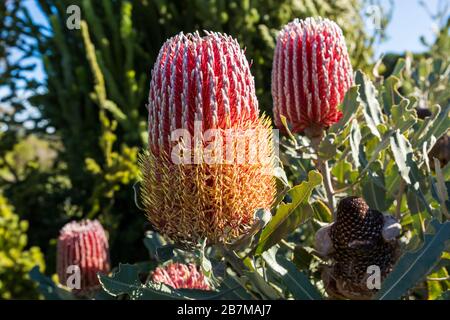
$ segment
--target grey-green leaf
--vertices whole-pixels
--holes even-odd
[[[279,277],[280,277],[294,298],[300,300],[318,300],[322,299],[322,295],[320,293],[313,285],[305,274],[297,269],[294,263],[281,256],[276,257],[275,249],[263,253],[263,259],[271,270]]]
[[[427,232],[424,237],[424,243],[422,247],[416,251],[412,252],[407,252],[403,255],[395,266],[393,270],[384,281],[380,290],[373,299],[386,300],[398,299],[405,295],[409,289],[413,287],[431,271],[440,258],[442,253],[448,246],[448,242],[450,238],[450,221],[441,224],[437,220],[433,220],[430,224]]]
[[[390,137],[390,143],[396,164],[404,181],[408,184],[411,184],[410,173],[410,168],[408,164],[408,157],[410,157],[412,153],[412,149],[410,144],[406,138],[400,133],[400,130],[397,130],[394,135]]]
[[[381,138],[380,134],[377,127],[380,124],[384,122],[381,108],[379,102],[377,98],[378,93],[375,87],[370,80],[365,74],[358,70],[355,77],[355,81],[359,86],[359,100],[363,107],[363,111],[366,121],[367,125],[372,133],[379,138]]]
[[[350,141],[351,153],[355,166],[355,168],[359,168],[360,166],[359,156],[360,152],[361,136],[360,128],[355,118],[352,122],[351,127],[350,138],[349,136]]]

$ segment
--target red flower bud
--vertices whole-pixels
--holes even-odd
[[[163,283],[172,287],[175,289],[192,289],[209,290],[210,287],[205,277],[201,272],[197,270],[196,266],[192,264],[187,265],[179,263],[172,263],[163,268],[159,267],[155,269],[152,274],[152,281],[158,283]]]
[[[65,286],[76,285],[76,281],[69,281],[72,284],[68,284],[68,280],[78,269],[80,278],[79,288],[72,288],[74,293],[81,295],[85,295],[96,290],[99,286],[99,282],[97,276],[97,272],[108,273],[110,270],[108,241],[104,230],[101,224],[97,221],[84,220],[80,222],[73,221],[67,224],[61,229],[57,244],[57,271],[60,283]],[[69,266],[76,266],[71,268]]]
[[[319,18],[308,18],[304,20],[296,19],[285,26],[278,34],[272,72],[272,91],[275,123],[280,129],[285,128],[281,122],[281,115],[286,117],[293,133],[303,132],[307,128],[325,128],[338,121],[343,114],[336,107],[341,103],[346,92],[352,84],[352,69],[342,31],[336,23],[327,19]]]

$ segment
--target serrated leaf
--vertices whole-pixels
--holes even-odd
[[[413,158],[413,150],[409,141],[397,130],[394,135],[390,139],[390,144],[394,157],[395,163],[399,171],[402,178],[411,189],[415,192],[417,197],[421,202],[427,211],[431,213],[431,209],[425,197],[426,190],[424,184],[425,178],[419,169],[417,164]]]
[[[406,60],[403,58],[399,58],[397,61],[391,74],[391,76],[400,76],[400,74],[404,69],[406,65]]]
[[[355,81],[359,86],[359,101],[363,107],[363,113],[368,127],[373,134],[379,138],[381,138],[380,132],[378,130],[377,126],[383,123],[383,117],[380,105],[377,99],[378,94],[376,89],[370,80],[365,74],[358,70],[355,77]]]
[[[399,85],[400,87],[400,79],[394,76],[390,76],[384,83],[382,95],[383,99],[383,109],[387,115],[391,115],[391,107],[398,104],[401,101],[402,97],[399,93],[398,90]]]
[[[391,111],[391,121],[395,128],[399,129],[402,134],[404,132],[413,126],[417,121],[414,110],[411,106],[413,103],[406,99],[402,99],[399,105],[392,106]]]
[[[312,209],[308,202],[310,196],[314,188],[315,188],[322,183],[322,176],[316,171],[310,171],[308,174],[308,180],[303,182],[299,185],[292,188],[292,189],[287,192],[291,199],[290,203],[281,203],[276,213],[272,219],[263,230],[256,248],[255,254],[260,254],[274,245],[293,231],[301,224],[305,222],[312,214]]]
[[[415,135],[414,146],[420,146],[426,142],[431,142],[432,139],[436,140],[440,138],[443,134],[447,132],[450,125],[450,104],[443,109],[438,105],[434,107],[435,109],[432,116],[425,118],[421,126],[417,131],[418,138]],[[429,143],[430,147],[428,148],[431,149],[433,145]]]
[[[411,184],[410,173],[411,169],[408,164],[408,158],[412,158],[412,153],[413,151],[411,145],[407,139],[401,134],[399,130],[397,130],[394,135],[390,137],[390,141],[391,149],[393,153],[396,164],[403,179],[407,184]]]
[[[360,153],[361,141],[361,134],[360,130],[359,125],[356,119],[353,119],[351,126],[349,139],[350,143],[351,153],[353,161],[355,165],[355,169],[360,167],[360,162],[359,157]]]
[[[406,252],[399,260],[392,271],[383,282],[380,291],[375,295],[374,299],[387,300],[399,299],[405,294],[430,272],[438,261],[442,253],[448,246],[448,242],[450,238],[450,221],[440,224],[437,220],[433,220],[430,224],[428,231],[424,236],[424,242],[421,248],[413,252]]]

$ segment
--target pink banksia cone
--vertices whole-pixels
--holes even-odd
[[[237,41],[229,36],[218,33],[205,32],[203,37],[197,33],[185,35],[181,33],[166,41],[160,51],[152,72],[149,96],[149,151],[141,160],[143,180],[142,187],[142,197],[148,219],[157,231],[179,243],[195,243],[204,238],[210,243],[224,242],[241,235],[252,225],[255,211],[260,208],[270,208],[274,198],[275,182],[273,175],[274,155],[271,126],[268,118],[259,116],[259,109],[249,65]],[[199,146],[195,142],[200,135],[200,145],[217,161],[206,161],[195,159]],[[171,141],[171,134],[180,128],[194,140]],[[178,163],[173,157],[173,152],[181,149],[183,155],[188,154],[188,162]],[[216,133],[211,141],[202,140],[212,129]],[[251,159],[257,149],[257,159]]]
[[[346,46],[344,37],[340,28],[335,22],[318,17],[301,20],[296,19],[285,26],[280,32],[278,36],[273,62],[272,77],[273,112],[276,126],[283,130],[284,126],[281,121],[281,116],[286,117],[287,123],[290,127],[291,132],[296,133],[304,132],[306,128],[315,131],[320,131],[338,121],[343,114],[336,108],[342,101],[346,92],[353,83],[353,73]]]
[[[172,263],[164,267],[159,267],[154,270],[151,276],[153,282],[158,283],[163,283],[175,289],[191,289],[210,290],[210,287],[205,277],[202,272],[198,270],[196,266],[192,264]]]
[[[74,274],[76,269],[78,269],[80,278],[79,288],[73,288],[72,290],[75,294],[82,295],[88,295],[99,288],[99,281],[96,273],[106,273],[110,272],[109,251],[108,241],[105,231],[100,223],[96,220],[84,220],[79,222],[73,221],[66,224],[60,231],[57,244],[57,271],[60,283],[65,286],[68,286],[68,279]]]

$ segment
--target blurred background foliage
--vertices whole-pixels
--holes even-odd
[[[15,246],[21,251],[37,245],[44,252],[47,274],[55,272],[55,240],[62,225],[74,218],[99,218],[109,232],[113,266],[123,262],[136,262],[147,255],[141,237],[150,227],[134,203],[133,184],[138,176],[137,155],[146,143],[146,106],[151,69],[163,41],[181,31],[212,30],[226,33],[237,38],[246,51],[256,83],[257,93],[261,109],[271,114],[270,78],[273,52],[277,31],[292,19],[319,15],[335,20],[343,29],[354,68],[371,73],[375,63],[373,59],[374,45],[384,38],[383,30],[390,20],[390,12],[383,12],[380,30],[367,31],[361,12],[365,6],[377,1],[343,0],[332,1],[320,0],[255,0],[233,1],[220,0],[202,1],[198,0],[180,1],[153,0],[113,1],[38,0],[38,5],[47,18],[47,23],[42,25],[33,20],[23,1],[12,0],[0,3],[0,87],[8,92],[0,103],[9,106],[0,112],[0,188],[5,198],[0,198],[2,211],[9,210],[6,201],[10,202],[19,218],[29,221],[28,246],[24,240]],[[449,103],[448,78],[435,76],[449,71],[448,22],[426,54],[405,56],[386,55],[374,77],[386,77],[393,72],[398,59],[406,58],[414,72],[400,89],[407,96],[416,95],[426,109],[438,103],[442,106]],[[34,262],[43,266],[42,256],[35,247],[22,252],[24,262],[19,271],[7,271],[7,280],[0,279],[0,295],[12,279]],[[81,29],[70,30],[66,27],[67,7],[74,4],[81,8]],[[46,76],[41,83],[26,76],[35,66],[26,62],[31,57],[42,59]],[[20,292],[6,292],[4,297],[22,297]],[[12,48],[21,58],[11,61]],[[31,107],[34,111],[25,118],[20,116]],[[20,233],[24,235],[27,228],[20,228]]]
[[[36,290],[37,285],[30,280],[28,273],[34,266],[38,265],[41,270],[45,271],[44,257],[39,247],[33,246],[27,249],[27,231],[29,226],[28,222],[24,220],[20,220],[19,216],[13,212],[13,208],[9,204],[6,198],[0,194],[0,299],[35,299],[39,297]]]

